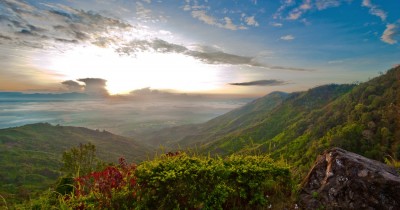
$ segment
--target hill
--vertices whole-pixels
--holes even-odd
[[[260,121],[274,108],[280,104],[289,94],[281,92],[274,92],[255,100],[242,107],[233,110],[227,113],[201,124],[196,124],[179,126],[168,128],[142,136],[141,140],[152,145],[162,145],[173,148],[184,147],[194,147],[203,143],[212,141],[232,132],[245,129],[248,126]]]
[[[97,151],[97,155],[102,161],[113,162],[117,161],[119,157],[123,156],[129,161],[140,161],[146,159],[148,153],[151,151],[149,147],[143,145],[132,139],[112,134],[106,131],[93,130],[80,127],[58,126],[54,126],[47,123],[39,123],[14,128],[0,129],[0,193],[5,197],[14,197],[21,198],[28,197],[30,193],[46,188],[55,181],[60,174],[59,170],[61,166],[61,157],[64,151],[83,143],[90,142],[96,146]]]
[[[288,98],[270,112],[268,116],[264,118],[262,122],[250,126],[246,129],[230,133],[217,140],[204,145],[204,151],[222,155],[237,152],[241,153],[264,152],[269,153],[275,158],[282,157],[304,172],[308,169],[317,154],[328,148],[337,146],[373,159],[382,161],[385,156],[389,155],[395,158],[400,158],[400,108],[400,89],[399,85],[400,73],[400,66],[390,70],[385,74],[358,85],[330,85],[314,88],[309,91],[291,94]]]

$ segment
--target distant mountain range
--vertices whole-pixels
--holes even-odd
[[[90,96],[86,94],[82,93],[78,93],[74,92],[70,93],[32,93],[12,92],[0,92],[0,102],[5,101],[9,102],[12,101],[36,101],[57,100],[69,100],[73,99],[74,100],[85,99],[90,98]]]

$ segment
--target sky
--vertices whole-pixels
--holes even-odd
[[[298,91],[329,83],[350,83],[367,80],[400,63],[400,0],[228,0],[215,1],[207,0],[41,0],[0,0],[0,91],[43,92],[84,92],[95,95],[126,94],[136,90],[156,90],[181,93],[264,95],[273,91]]]

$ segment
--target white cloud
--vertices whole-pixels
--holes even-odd
[[[371,3],[371,0],[363,0],[362,2],[362,6],[365,7],[369,8],[369,13],[372,15],[379,17],[382,21],[386,21],[387,15],[387,13],[383,10],[379,8],[378,7],[378,6]]]
[[[395,40],[395,36],[400,34],[397,26],[394,24],[388,24],[387,23],[386,28],[381,37],[381,40],[386,43],[390,44],[394,44],[397,43],[397,40]]]
[[[151,20],[152,18],[152,11],[149,9],[145,8],[143,4],[140,2],[136,2],[136,14],[138,18],[138,19],[143,20]]]
[[[223,22],[219,22],[213,17],[207,14],[205,10],[195,10],[193,11],[192,12],[192,17],[193,17],[209,25],[211,25],[226,29],[233,30],[238,30],[238,29],[242,30],[247,29],[245,26],[239,25],[235,25],[232,20],[232,19],[228,17],[224,17],[223,20]]]
[[[280,37],[281,40],[290,41],[295,39],[296,38],[292,35],[288,35]]]
[[[214,17],[210,16],[206,14],[206,11],[202,10],[195,10],[197,11],[192,11],[192,17],[193,17],[207,24],[212,25],[217,25],[217,23]]]
[[[189,5],[184,5],[183,8],[184,11],[190,11],[191,10],[191,6]]]
[[[225,23],[224,28],[232,30],[236,30],[239,28],[234,24],[233,24],[232,20],[228,17],[224,17]]]
[[[340,0],[317,0],[316,2],[316,6],[318,10],[322,10],[332,7],[336,7],[340,6]]]
[[[311,0],[305,0],[300,6],[292,10],[289,14],[287,18],[287,19],[292,20],[296,20],[300,18],[306,11],[311,10],[313,6],[312,7]]]
[[[287,8],[293,5],[294,5],[295,1],[294,3],[294,0],[285,0],[283,3],[278,9],[273,16],[274,19],[281,19],[282,17],[282,12]]]
[[[245,20],[246,24],[250,26],[257,26],[255,27],[259,26],[259,23],[255,20],[255,16],[250,16],[252,17],[246,17]]]
[[[281,27],[284,25],[281,23],[271,23],[272,26],[277,27]]]

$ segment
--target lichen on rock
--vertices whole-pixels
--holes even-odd
[[[299,198],[299,202],[302,208],[307,209],[394,209],[400,209],[400,178],[395,169],[392,168],[387,165],[344,150],[339,148],[334,148],[326,151],[318,157],[314,165],[303,182]]]

